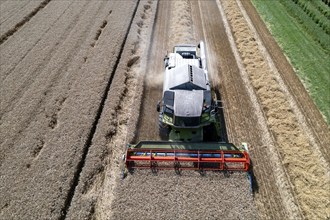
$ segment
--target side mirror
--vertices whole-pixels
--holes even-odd
[[[157,112],[160,112],[160,102],[158,102],[157,105]]]
[[[165,69],[169,64],[169,58],[166,56],[164,59],[164,63]]]

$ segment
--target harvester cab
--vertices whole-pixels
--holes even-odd
[[[250,159],[248,154],[247,145],[240,148],[231,143],[220,142],[222,139],[221,134],[222,124],[219,115],[219,103],[211,89],[208,75],[206,59],[206,52],[204,42],[201,41],[198,46],[185,44],[175,46],[173,52],[168,54],[164,60],[165,67],[162,98],[157,105],[157,110],[159,113],[159,135],[163,141],[142,141],[137,144],[128,144],[126,152],[124,156],[125,163],[128,170],[139,168],[147,168],[154,171],[160,169],[175,169],[176,171],[185,169],[196,170],[217,170],[240,171],[248,171],[250,166]]]
[[[159,112],[159,132],[162,140],[177,141],[209,141],[210,137],[207,133],[214,131],[212,136],[216,139],[220,139],[220,131],[221,127],[218,117],[218,101],[212,97],[212,93],[208,76],[206,64],[206,60],[204,43],[201,41],[198,47],[191,45],[179,45],[175,46],[173,52],[165,57],[165,69],[163,87],[163,95],[162,100],[158,102],[157,109]]]

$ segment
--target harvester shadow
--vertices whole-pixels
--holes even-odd
[[[251,159],[250,164],[250,168],[249,172],[251,184],[251,189],[253,196],[254,194],[259,192],[259,187],[257,179],[255,175],[254,176],[253,167],[253,163]]]
[[[225,119],[224,114],[224,108],[221,95],[220,93],[220,89],[218,85],[217,85],[214,90],[214,91],[216,95],[220,101],[218,104],[219,104],[219,108],[218,113],[221,126],[221,130],[220,141],[228,143],[228,134],[227,132]]]
[[[229,142],[225,119],[224,112],[224,108],[221,96],[219,85],[216,85],[214,90],[216,95],[219,99],[221,101],[219,104],[219,117],[221,125],[221,134],[220,141],[227,142]],[[250,164],[250,169],[248,172],[250,181],[251,191],[253,195],[259,192],[259,187],[257,179],[253,171],[253,162],[251,159]],[[225,177],[229,177],[231,172],[227,171],[214,171],[217,172],[224,172]]]

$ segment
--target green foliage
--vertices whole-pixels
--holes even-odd
[[[313,39],[321,45],[323,49],[329,53],[330,51],[329,47],[330,35],[330,23],[328,18],[321,13],[313,2],[317,1],[297,0],[278,0],[285,8],[290,15],[295,18],[298,23],[300,23],[303,28]],[[317,5],[322,8],[327,14],[330,8],[324,4],[322,5]]]
[[[316,9],[324,16],[328,19],[330,19],[330,7],[325,4],[324,2],[320,1],[310,1],[311,5],[312,3]]]
[[[328,6],[329,8],[330,6],[330,0],[322,0],[322,2]]]
[[[308,91],[316,104],[326,118],[330,125],[330,37],[325,31],[325,27],[329,28],[329,22],[324,26],[324,19],[328,19],[330,0],[317,1],[299,0],[252,0],[253,3],[275,38],[284,51]]]

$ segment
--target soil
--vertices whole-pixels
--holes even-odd
[[[0,26],[1,24],[0,34],[1,38],[12,30],[12,31],[19,26],[19,24],[29,21],[27,20],[33,16],[30,15],[40,9],[41,6],[42,8],[42,0],[36,0],[34,1],[1,1],[0,14]]]
[[[35,218],[46,219],[220,219],[330,219],[330,155],[329,151],[330,137],[329,127],[299,80],[290,64],[260,18],[250,1],[223,0],[207,1],[176,1],[126,0],[124,5],[119,1],[1,1],[0,14],[0,92],[1,96],[0,117],[0,219]],[[121,180],[124,165],[121,159],[127,143],[135,143],[141,140],[159,140],[156,105],[162,94],[163,58],[178,43],[197,43],[203,39],[207,46],[208,68],[212,85],[222,102],[227,140],[233,143],[248,142],[254,170],[254,186],[252,194],[245,173],[230,173],[229,177],[223,173],[209,172],[202,176],[199,172],[186,171],[178,175],[173,171],[164,171],[154,174],[148,170],[138,170]]]

